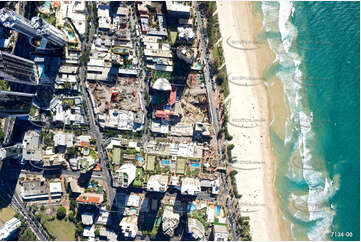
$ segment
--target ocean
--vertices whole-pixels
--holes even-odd
[[[277,114],[278,107],[271,109],[273,121],[270,126],[271,140],[277,163],[276,189],[281,203],[281,209],[289,227],[293,238],[297,240],[360,240],[360,98],[360,2],[278,2],[257,2],[255,9],[261,13],[263,18],[263,32],[258,35],[268,44],[276,59],[264,75],[268,88],[278,82],[282,85],[285,106],[278,109],[288,109],[287,118]],[[270,99],[281,94],[270,92]],[[277,120],[285,120],[281,125]],[[282,132],[278,132],[281,126]]]

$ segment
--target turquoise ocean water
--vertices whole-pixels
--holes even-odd
[[[285,137],[281,138],[271,129],[271,137],[273,148],[278,159],[278,171],[276,185],[281,202],[283,214],[289,224],[294,238],[305,240],[360,240],[360,234],[360,119],[360,41],[360,2],[261,2],[257,7],[263,12],[264,37],[276,57],[272,67],[267,71],[267,75],[276,76],[281,80],[290,114],[285,125]]]

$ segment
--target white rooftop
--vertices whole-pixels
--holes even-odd
[[[131,194],[131,196],[130,194],[128,198],[127,205],[125,206],[132,207],[138,207],[140,206],[140,202],[141,198],[139,195]]]
[[[149,191],[164,192],[167,190],[168,184],[168,176],[164,175],[152,175],[151,177],[150,175],[147,185],[147,190]]]
[[[82,221],[83,224],[86,225],[92,225],[93,223],[94,214],[87,212],[86,212],[81,215]]]
[[[0,240],[2,241],[7,239],[10,235],[12,233],[16,230],[21,226],[21,221],[14,217],[5,223],[0,228]]]
[[[95,236],[95,231],[94,227],[86,226],[84,226],[84,229],[83,236],[86,237],[94,238]]]
[[[152,87],[153,89],[158,90],[167,91],[171,91],[172,89],[171,85],[167,79],[163,78],[158,78],[154,83]]]
[[[51,182],[53,183],[49,183],[49,188],[51,193],[61,193],[62,191],[62,187],[61,182]]]
[[[200,182],[198,178],[194,178],[185,177],[183,178],[182,179],[181,192],[182,194],[193,195],[197,195],[195,194],[201,191],[201,189]]]

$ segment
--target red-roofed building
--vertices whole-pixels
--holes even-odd
[[[173,115],[174,113],[173,111],[169,110],[158,110],[155,112],[155,116],[158,118],[164,118],[168,120],[169,120],[169,115]]]
[[[77,202],[83,204],[100,205],[103,201],[103,194],[89,193],[82,193],[76,200]]]
[[[100,165],[101,164],[97,164],[93,170],[94,171],[101,171],[102,169]]]
[[[173,86],[172,85],[172,90],[171,90],[168,103],[169,105],[173,105],[175,103],[176,99],[176,88]]]
[[[88,147],[89,146],[89,142],[85,141],[82,141],[80,144],[80,146],[84,147]]]

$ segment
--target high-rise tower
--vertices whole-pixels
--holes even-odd
[[[1,51],[0,52],[0,78],[10,82],[14,82],[23,84],[32,85],[38,85],[38,77],[35,64],[33,61],[23,58]]]

